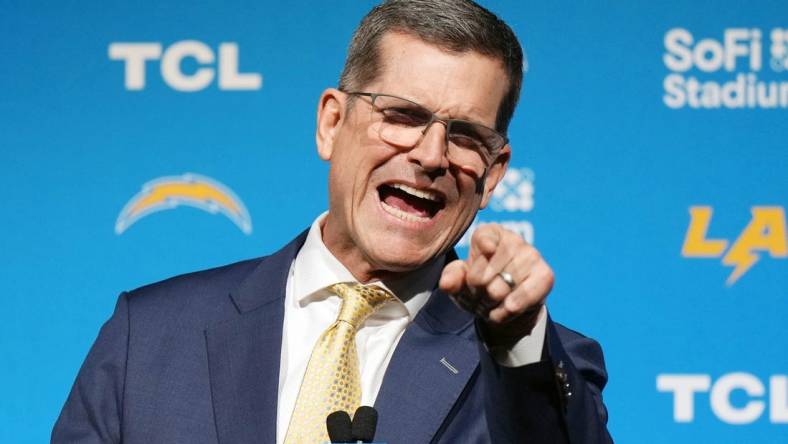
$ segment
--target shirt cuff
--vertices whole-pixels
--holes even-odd
[[[511,347],[493,347],[489,349],[492,356],[498,364],[507,367],[517,367],[539,362],[541,359],[544,343],[547,319],[547,310],[543,304],[538,314],[536,323],[530,334],[522,338]]]

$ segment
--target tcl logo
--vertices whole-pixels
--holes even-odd
[[[740,425],[752,423],[763,415],[768,403],[769,419],[770,423],[788,423],[788,377],[784,375],[772,375],[768,382],[768,392],[765,384],[757,377],[749,373],[737,372],[723,375],[712,384],[711,376],[707,374],[659,374],[656,380],[657,390],[661,392],[671,392],[673,396],[673,417],[675,422],[688,423],[694,421],[695,409],[695,394],[710,392],[709,401],[712,412],[723,422]],[[741,391],[748,397],[744,404],[731,402],[731,394],[735,391]]]
[[[162,78],[167,85],[176,90],[186,92],[195,92],[205,89],[217,78],[219,90],[259,90],[262,85],[262,76],[258,73],[239,73],[239,53],[238,44],[231,42],[220,43],[218,50],[218,57],[211,47],[201,42],[193,40],[185,40],[174,43],[165,49],[160,42],[117,42],[109,44],[108,53],[111,60],[123,61],[125,65],[124,76],[124,85],[127,90],[138,91],[146,87],[146,62],[160,60],[160,70]],[[188,58],[194,59],[199,67],[192,73],[184,73],[181,66],[182,61]],[[213,67],[216,63],[218,70]]]

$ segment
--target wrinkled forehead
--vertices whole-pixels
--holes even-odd
[[[446,49],[434,44],[428,43],[413,35],[391,31],[382,37],[378,47],[379,63],[378,76],[364,88],[373,92],[397,95],[414,101],[443,116],[472,120],[494,126],[499,106],[507,90],[509,82],[502,61],[493,57],[471,50],[459,52]]]

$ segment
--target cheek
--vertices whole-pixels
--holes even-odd
[[[366,137],[368,141],[379,140],[379,125],[373,124],[372,124],[367,127],[366,136]]]
[[[482,202],[484,201],[486,196],[485,189],[486,182],[484,177],[480,178],[476,178],[467,175],[463,175],[457,179],[459,190],[461,196],[462,204],[472,211],[478,211]]]

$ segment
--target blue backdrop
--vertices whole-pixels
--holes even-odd
[[[557,282],[548,302],[554,318],[601,341],[611,378],[605,394],[613,437],[622,443],[788,442],[787,248],[785,207],[788,203],[788,4],[783,0],[667,2],[488,1],[483,3],[510,23],[528,52],[529,67],[521,103],[510,130],[514,151],[511,172],[490,208],[478,220],[503,222],[534,242],[555,270]],[[336,85],[350,34],[372,2],[239,2],[235,1],[49,2],[0,0],[0,187],[7,193],[0,210],[0,388],[0,442],[45,442],[80,365],[119,292],[176,274],[270,253],[306,227],[327,206],[325,165],[316,156],[314,133],[316,101],[323,88]]]

